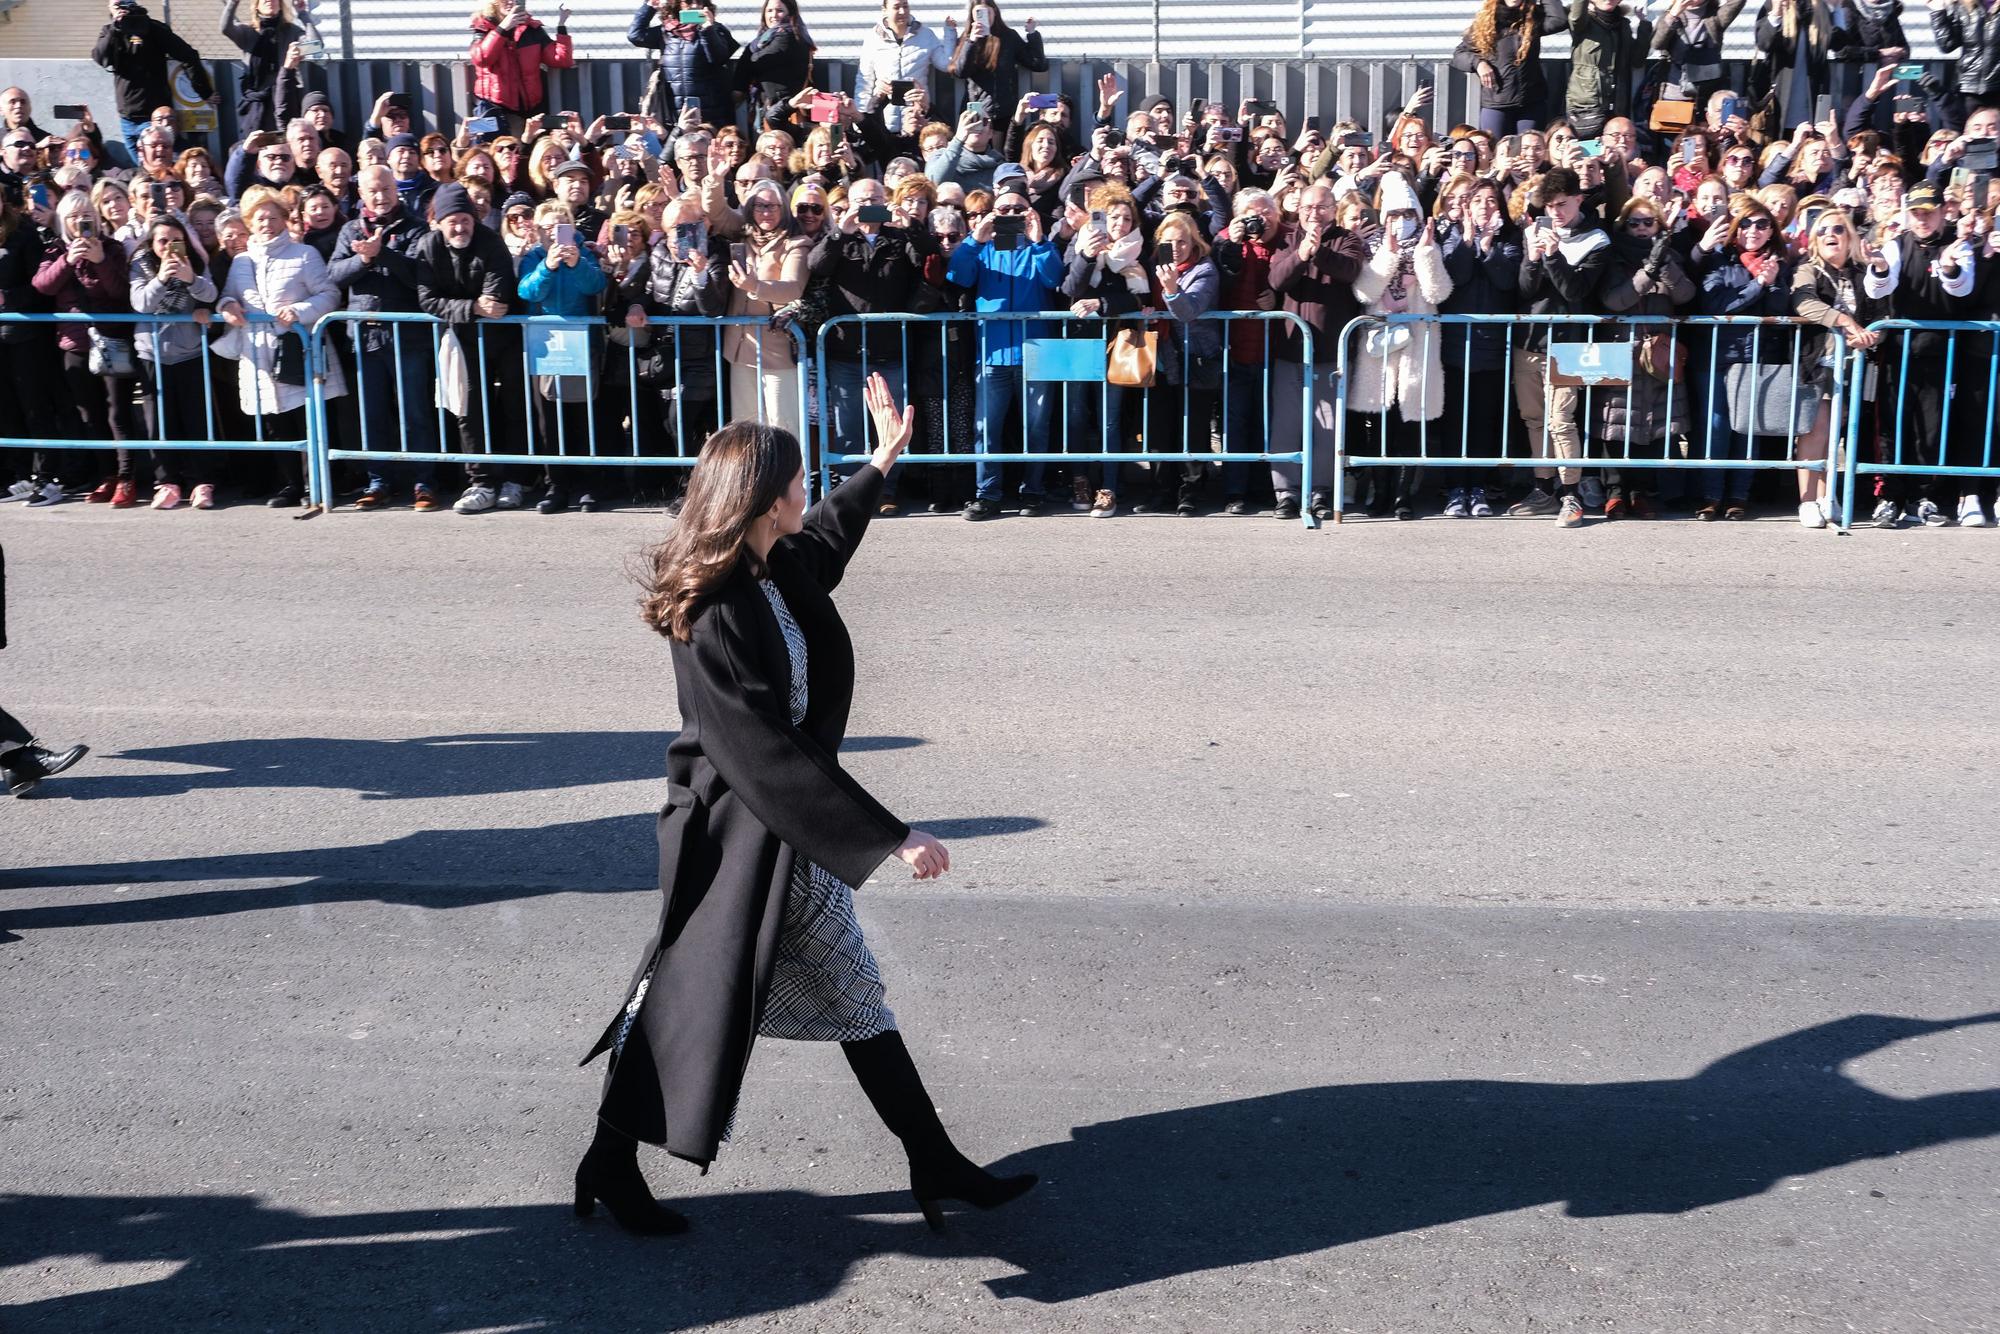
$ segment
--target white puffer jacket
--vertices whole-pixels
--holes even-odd
[[[1394,325],[1356,337],[1349,374],[1348,409],[1364,413],[1382,412],[1386,402],[1398,406],[1405,421],[1430,421],[1443,414],[1445,381],[1441,357],[1442,342],[1435,325]],[[1353,285],[1356,297],[1368,314],[1434,314],[1454,288],[1443,262],[1440,246],[1419,240],[1400,302],[1390,299],[1386,293],[1398,267],[1398,256],[1385,242],[1379,246]]]
[[[272,314],[289,308],[297,317],[296,329],[307,333],[322,316],[342,308],[342,295],[317,250],[288,236],[264,248],[253,242],[248,250],[232,260],[222,291],[222,304],[236,300],[246,311]],[[239,397],[242,410],[247,415],[285,413],[307,404],[309,388],[278,383],[272,375],[280,335],[278,326],[260,322],[242,330],[244,353],[239,362]],[[348,391],[338,357],[326,358],[326,398],[342,396]],[[329,339],[346,331],[332,330]]]

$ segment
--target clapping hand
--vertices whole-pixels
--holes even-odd
[[[864,389],[864,400],[877,434],[878,444],[871,457],[871,464],[880,472],[886,475],[908,445],[914,434],[914,406],[899,407],[884,376],[878,372],[870,375]]]

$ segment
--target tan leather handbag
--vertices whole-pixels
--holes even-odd
[[[1149,330],[1122,327],[1108,344],[1106,378],[1109,384],[1130,388],[1150,388],[1155,384],[1158,372],[1158,334]]]

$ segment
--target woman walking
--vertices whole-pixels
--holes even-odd
[[[671,643],[683,729],[669,748],[669,797],[659,825],[664,912],[624,1005],[585,1060],[612,1053],[596,1134],[576,1173],[576,1210],[586,1217],[600,1200],[629,1231],[661,1235],[686,1229],[684,1217],[656,1203],[636,1163],[636,1142],[641,1139],[706,1168],[728,1133],[755,1036],[839,1042],[870,1103],[908,1152],[912,1192],[931,1227],[940,1228],[945,1199],[992,1209],[1033,1187],[1033,1175],[996,1179],[958,1153],[937,1116],[886,1005],[880,974],[855,920],[851,890],[893,853],[926,880],[950,869],[944,845],[895,818],[842,770],[837,759],[855,683],[852,645],[831,597],[876,510],[884,477],[912,437],[913,412],[898,407],[878,374],[864,394],[880,442],[871,460],[808,513],[800,445],[789,432],[754,423],[733,423],[709,438],[689,480],[682,515],[653,556],[644,618]]]

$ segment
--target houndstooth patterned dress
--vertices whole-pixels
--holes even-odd
[[[851,887],[800,854],[794,860],[771,986],[758,1026],[759,1036],[810,1041],[854,1041],[873,1037],[896,1028],[877,964],[864,940],[854,908]],[[808,701],[807,642],[776,585],[767,579],[758,581],[782,631],[790,664],[789,711],[795,727],[805,719]],[[651,982],[650,971],[629,1000],[613,1048],[621,1051]]]

